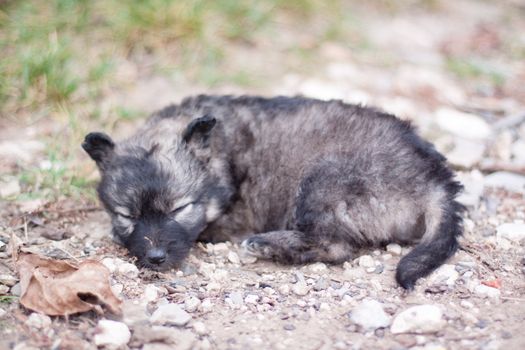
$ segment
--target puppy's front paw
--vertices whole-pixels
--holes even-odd
[[[260,258],[270,259],[272,255],[271,252],[272,251],[269,242],[262,237],[252,236],[242,242],[241,246],[244,252],[244,253]]]

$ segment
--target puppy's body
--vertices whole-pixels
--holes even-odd
[[[141,261],[163,253],[168,257],[159,264],[148,262],[148,266],[170,267],[183,257],[197,238],[212,241],[247,238],[242,244],[253,254],[287,263],[304,263],[318,261],[337,263],[350,259],[357,248],[396,242],[404,244],[419,242],[418,246],[399,263],[396,278],[403,287],[411,288],[419,277],[426,275],[446,260],[457,249],[457,238],[461,233],[461,206],[454,199],[461,188],[446,165],[445,160],[431,145],[418,137],[408,123],[376,110],[332,101],[326,102],[304,98],[272,98],[216,96],[197,96],[158,112],[131,138],[116,145],[104,134],[88,134],[84,146],[100,167],[102,179],[99,189],[100,197],[113,218],[114,233]]]

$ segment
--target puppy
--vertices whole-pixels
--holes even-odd
[[[142,266],[162,270],[174,267],[183,260],[196,240],[215,242],[225,240],[244,240],[241,245],[254,256],[287,264],[303,264],[319,261],[337,264],[353,258],[360,248],[381,246],[393,242],[418,245],[397,265],[396,280],[404,289],[411,289],[419,278],[428,275],[454,253],[458,246],[457,238],[462,234],[462,206],[454,199],[463,187],[455,181],[444,157],[430,144],[419,137],[409,123],[375,109],[333,101],[323,101],[301,97],[201,96],[184,99],[179,105],[172,105],[154,114],[137,133],[117,144],[106,134],[96,132],[87,135],[82,146],[98,166],[102,177],[97,192],[112,221],[113,234],[137,259]]]

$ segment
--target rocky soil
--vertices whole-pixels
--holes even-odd
[[[514,1],[494,2],[460,1],[436,11],[417,11],[398,14],[391,18],[364,11],[360,22],[375,50],[356,56],[345,46],[336,42],[325,43],[315,51],[322,64],[306,73],[289,73],[277,63],[269,77],[275,82],[262,87],[244,89],[237,86],[220,86],[211,91],[221,93],[303,94],[319,98],[335,98],[376,105],[416,124],[422,134],[446,155],[466,189],[459,200],[467,206],[464,235],[458,253],[408,294],[394,283],[395,264],[412,248],[393,245],[364,251],[355,260],[336,266],[319,263],[303,266],[284,266],[249,258],[231,243],[197,244],[181,270],[162,273],[136,269],[132,259],[109,238],[109,222],[104,212],[90,201],[67,198],[50,201],[45,199],[3,200],[0,205],[0,348],[19,350],[121,348],[152,350],[179,349],[525,349],[525,111],[525,61],[509,54],[508,45],[523,50],[525,41],[516,34],[525,32],[524,9]],[[45,316],[25,310],[16,300],[21,288],[10,256],[10,246],[21,243],[27,249],[46,256],[74,261],[90,258],[99,259],[111,272],[112,289],[123,301],[123,316],[89,313],[66,318]],[[59,133],[61,125],[44,119],[30,126],[3,121],[0,136],[2,171],[21,162],[41,167],[49,166],[39,138],[42,133]],[[175,87],[160,75],[135,74],[133,88],[115,92],[103,101],[128,101],[137,108],[152,110],[192,92],[211,92],[198,84]],[[499,85],[480,76],[464,78],[451,74],[445,62],[451,53],[484,59],[488,66],[505,76],[505,82]],[[15,174],[1,177],[0,197],[9,198],[24,192]],[[264,54],[267,42],[247,53],[243,47],[234,49],[243,58]],[[285,54],[278,50],[266,59],[275,62]],[[124,135],[135,126],[132,122],[116,132]],[[140,63],[126,62],[128,69],[140,71]],[[86,157],[79,151],[78,158],[87,164]]]

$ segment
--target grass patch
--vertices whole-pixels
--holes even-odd
[[[305,29],[315,28],[319,41],[336,39],[347,31],[339,22],[348,17],[340,0],[248,0],[244,1],[228,0],[138,0],[19,0],[0,3],[0,114],[0,118],[29,121],[45,118],[64,126],[57,136],[50,136],[45,160],[36,166],[24,168],[16,175],[24,190],[22,197],[29,197],[94,196],[93,185],[89,174],[94,169],[78,163],[79,145],[86,132],[94,127],[110,130],[119,121],[129,121],[143,115],[125,105],[108,106],[98,102],[107,93],[124,90],[134,83],[132,79],[149,70],[155,74],[166,72],[184,82],[191,81],[208,86],[231,84],[239,86],[258,86],[264,77],[255,73],[252,62],[231,60],[229,46],[238,45],[245,49],[257,46],[262,36],[270,37],[280,35],[279,27],[296,24]],[[305,54],[301,59],[307,60],[311,57]],[[297,51],[285,48],[291,54]]]
[[[5,296],[0,296],[0,303],[6,304],[10,304],[18,300],[18,297],[16,296],[11,296],[3,295]]]
[[[471,60],[455,58],[449,58],[446,63],[447,69],[461,79],[482,79],[490,81],[494,86],[502,86],[505,82],[505,74],[492,66],[484,62],[480,61]]]
[[[93,190],[94,182],[81,175],[76,168],[70,165],[74,163],[72,159],[63,158],[63,152],[56,148],[50,147],[48,151],[47,159],[41,163],[39,167],[23,170],[19,175],[19,181],[24,193],[16,199],[31,199],[38,198],[57,199],[62,196],[77,198],[83,197],[96,198]]]

